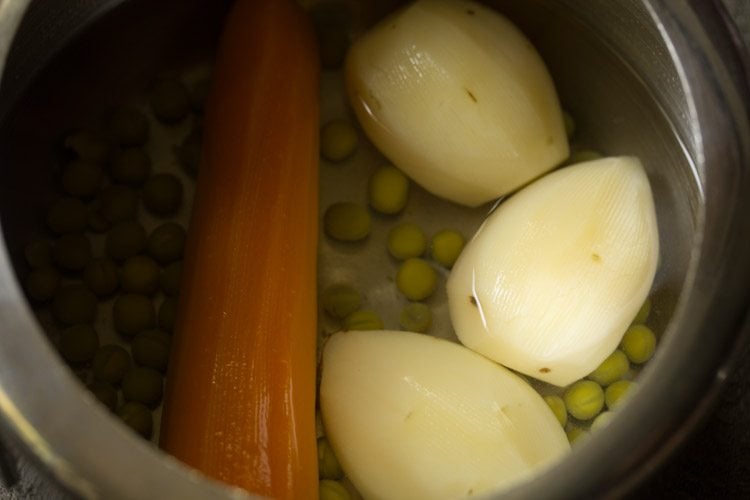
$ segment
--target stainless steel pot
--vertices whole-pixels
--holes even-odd
[[[637,154],[647,166],[657,200],[662,252],[654,305],[657,326],[664,330],[659,352],[641,376],[641,389],[606,430],[575,449],[571,456],[542,476],[507,494],[512,498],[578,498],[619,495],[656,468],[706,414],[740,346],[747,342],[750,269],[750,78],[737,43],[716,3],[699,1],[507,0],[494,2],[529,34],[550,67],[564,105],[577,117],[579,130],[588,143],[612,154]],[[209,481],[130,434],[95,401],[61,362],[36,321],[18,283],[24,271],[20,251],[37,221],[39,204],[50,196],[48,167],[40,151],[72,116],[114,103],[159,66],[211,48],[225,5],[211,0],[107,1],[0,0],[0,58],[6,59],[0,96],[0,211],[3,230],[0,251],[0,436],[69,492],[86,497],[117,498],[209,498],[244,495]],[[353,11],[373,15],[381,8],[361,9],[352,1]]]

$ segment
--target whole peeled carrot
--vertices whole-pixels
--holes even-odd
[[[203,152],[184,263],[178,314],[168,374],[161,431],[161,446],[175,457],[216,479],[273,498],[316,498],[318,489],[315,423],[317,198],[318,194],[318,56],[312,27],[291,0],[237,0],[226,20],[215,67],[213,89],[206,109]]]

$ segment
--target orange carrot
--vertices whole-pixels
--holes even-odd
[[[184,264],[182,286],[165,396],[160,445],[169,453],[212,477],[255,493],[278,498],[317,498],[318,486],[315,422],[316,270],[318,180],[318,56],[312,27],[291,0],[237,0],[228,16],[220,45],[205,120],[204,147]]]

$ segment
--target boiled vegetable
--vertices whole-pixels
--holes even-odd
[[[318,482],[315,425],[317,200],[318,192],[318,61],[312,27],[291,0],[268,2],[237,0],[226,20],[213,77],[213,89],[206,108],[203,155],[186,249],[180,303],[169,368],[160,443],[166,451],[211,477],[272,498],[315,498]]]

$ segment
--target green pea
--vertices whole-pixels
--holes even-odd
[[[565,403],[561,397],[554,395],[548,395],[543,398],[552,411],[562,427],[565,427],[567,423],[567,411]]]
[[[167,264],[175,261],[181,259],[184,251],[186,236],[186,231],[182,226],[174,222],[167,222],[155,228],[149,236],[146,245],[147,252],[157,261],[162,264]]]
[[[153,417],[150,409],[143,404],[135,401],[130,401],[124,403],[117,411],[117,415],[125,424],[143,437],[149,439],[153,431]]]
[[[426,332],[430,327],[432,323],[432,313],[429,307],[421,303],[410,303],[404,307],[401,311],[399,320],[401,327],[407,331],[422,333]]]
[[[164,331],[171,333],[173,331],[177,312],[178,299],[175,295],[164,299],[159,307],[158,316],[158,327]]]
[[[573,384],[566,389],[563,398],[566,406],[570,415],[579,420],[588,420],[594,418],[602,409],[604,405],[604,393],[600,385],[590,380],[582,380]]]
[[[111,410],[114,411],[117,405],[118,401],[117,391],[113,386],[106,382],[101,380],[92,380],[87,386],[90,392],[103,404]]]
[[[200,128],[195,128],[187,135],[179,145],[174,148],[175,155],[179,163],[188,174],[194,177],[197,173],[200,165],[202,146],[202,133]]]
[[[591,432],[594,432],[604,428],[610,423],[615,414],[613,411],[604,411],[597,416],[592,423],[590,428]]]
[[[131,359],[127,350],[120,346],[115,344],[108,344],[100,347],[94,355],[92,365],[93,374],[96,379],[101,380],[116,385],[120,384],[125,372],[129,370],[131,366]]]
[[[573,136],[575,132],[576,127],[575,122],[571,114],[564,110],[563,111],[563,120],[567,138],[570,140]]]
[[[358,330],[362,331],[367,330],[380,330],[384,328],[384,325],[379,315],[375,312],[371,310],[359,310],[346,317],[343,322],[344,328],[349,331]]]
[[[433,294],[437,286],[437,275],[435,271],[425,260],[417,258],[411,258],[403,262],[397,271],[396,282],[398,289],[409,299],[413,301],[420,301],[425,299]]]
[[[168,334],[163,331],[157,330],[147,330],[136,335],[133,339],[131,345],[131,349],[134,361],[139,365],[151,368],[163,372],[166,370],[170,349],[170,338]]]
[[[570,444],[573,445],[590,435],[589,433],[582,428],[577,426],[570,426],[570,428],[566,431],[566,435]]]
[[[91,259],[92,255],[92,250],[90,241],[85,235],[78,233],[69,233],[61,236],[56,240],[53,249],[53,262],[61,269],[67,271],[80,271],[84,269]]]
[[[107,140],[101,135],[97,133],[83,130],[75,132],[66,137],[64,143],[65,148],[74,152],[79,158],[99,164],[104,163],[109,157],[111,150],[111,146]]]
[[[626,332],[621,340],[620,347],[631,361],[636,364],[641,364],[646,362],[653,356],[656,346],[656,337],[653,331],[648,327],[644,325],[632,325]]]
[[[116,291],[119,285],[118,270],[114,262],[108,259],[93,259],[88,263],[83,272],[83,282],[90,290],[98,296],[103,297],[109,296]]]
[[[339,202],[328,207],[324,215],[324,231],[330,237],[336,240],[344,242],[353,242],[361,240],[367,237],[371,230],[371,217],[366,208],[359,204],[348,202]]]
[[[72,196],[82,198],[91,198],[97,193],[101,184],[103,178],[101,169],[99,165],[89,160],[77,159],[65,167],[62,177],[62,185],[65,192]]]
[[[25,246],[24,251],[25,260],[32,269],[36,269],[50,266],[52,263],[52,245],[46,239],[36,239]]]
[[[347,489],[339,482],[331,479],[323,479],[319,481],[319,494],[318,496],[319,500],[351,500],[351,496]]]
[[[434,235],[431,241],[431,255],[434,260],[447,269],[451,269],[457,260],[465,245],[465,239],[462,234],[457,231],[450,229],[446,229],[440,231]]]
[[[113,259],[117,261],[123,261],[130,257],[137,255],[145,248],[147,236],[144,228],[138,221],[131,220],[118,223],[108,231],[105,237],[105,246],[107,254]]]
[[[139,294],[128,293],[118,296],[115,300],[113,306],[113,321],[115,330],[122,335],[128,337],[132,337],[141,332],[147,330],[154,328],[156,321],[156,315],[153,303],[150,298]]]
[[[629,396],[631,391],[638,387],[635,383],[628,380],[622,380],[615,382],[608,386],[605,392],[605,400],[607,408],[611,410],[615,409],[620,404]]]
[[[181,281],[182,261],[177,261],[165,267],[160,276],[159,281],[162,291],[169,296],[178,295]]]
[[[593,150],[579,150],[573,152],[567,160],[565,164],[574,164],[586,162],[591,161],[602,158],[603,156],[600,152]]]
[[[606,358],[588,377],[590,379],[602,386],[607,386],[625,376],[630,368],[628,357],[620,350],[616,350]]]
[[[155,260],[142,254],[126,259],[121,268],[119,273],[120,287],[124,292],[129,292],[147,295],[153,295],[159,287],[160,270],[158,265]]]
[[[90,361],[94,356],[99,346],[99,340],[97,332],[90,325],[84,324],[79,324],[67,328],[62,331],[60,335],[58,347],[63,357],[71,364],[81,364]]]
[[[385,166],[377,169],[372,175],[369,180],[368,187],[369,201],[371,206],[378,212],[389,215],[397,214],[403,210],[408,200],[409,186],[408,178],[399,170],[392,166]]]
[[[97,301],[96,296],[89,290],[81,284],[73,284],[60,287],[54,297],[51,306],[51,310],[54,317],[58,322],[64,325],[86,324],[92,323],[96,315]]]
[[[343,319],[360,308],[362,300],[360,293],[350,285],[346,284],[335,284],[326,288],[321,295],[321,301],[324,310],[334,318]]]
[[[110,132],[117,143],[123,146],[138,146],[143,144],[147,141],[149,134],[149,123],[147,118],[143,112],[136,108],[131,106],[124,106],[115,110],[110,118],[109,125]]]
[[[421,256],[425,252],[427,245],[427,239],[425,234],[420,227],[412,223],[404,223],[394,227],[388,234],[387,247],[390,254],[397,259],[401,260],[405,260],[409,258]]]
[[[70,197],[64,197],[55,201],[50,207],[47,213],[46,221],[49,228],[56,234],[78,233],[84,231],[88,224],[88,210],[85,204],[79,199]]]
[[[165,78],[156,82],[150,90],[149,95],[149,101],[153,112],[157,119],[166,124],[174,124],[179,122],[186,118],[190,111],[190,98],[188,89],[180,80],[169,78]]]
[[[134,219],[137,213],[138,201],[136,193],[132,189],[125,186],[117,185],[110,185],[103,189],[97,199],[95,209],[96,213],[100,214],[106,223],[110,225],[129,220]]]
[[[319,477],[322,479],[338,479],[343,477],[343,472],[330,444],[325,437],[322,437],[317,440],[318,465]]]
[[[150,156],[141,148],[134,147],[124,149],[117,152],[112,162],[110,169],[110,174],[115,181],[129,186],[136,187],[141,186],[148,178],[152,168]]]
[[[171,215],[177,212],[182,202],[183,194],[183,187],[181,181],[175,176],[171,174],[158,174],[149,178],[146,182],[143,188],[142,195],[144,204],[148,210],[157,215]]]
[[[146,367],[133,367],[124,374],[121,384],[123,395],[126,401],[135,401],[140,402],[150,407],[156,406],[160,401],[162,397],[163,387],[162,377],[160,373],[152,368]]]
[[[649,317],[651,309],[652,303],[650,299],[651,298],[647,298],[642,305],[632,323],[633,324],[645,324]]]
[[[352,124],[348,121],[340,119],[335,119],[325,124],[321,130],[320,142],[321,154],[325,159],[335,162],[340,162],[351,156],[356,151],[358,144],[358,135],[356,130]]]
[[[26,279],[25,288],[29,296],[33,299],[40,302],[45,302],[53,298],[59,288],[61,279],[59,272],[51,266],[36,268],[30,272]]]

